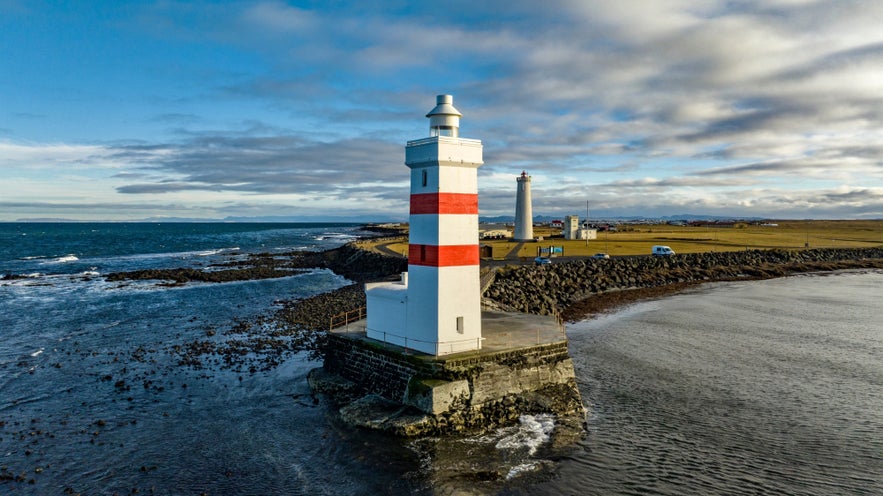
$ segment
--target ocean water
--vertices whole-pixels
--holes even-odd
[[[152,267],[203,267],[250,253],[329,248],[360,235],[354,226],[275,224],[0,224],[0,274],[30,274],[26,279],[0,280],[0,494],[593,494],[883,494],[883,336],[878,307],[883,298],[883,271],[851,272],[742,283],[714,284],[664,299],[639,303],[602,318],[569,325],[568,334],[582,394],[589,410],[584,438],[557,436],[553,416],[524,416],[519,424],[481,436],[400,441],[338,424],[328,404],[311,396],[305,374],[319,364],[297,354],[279,366],[253,372],[211,365],[199,369],[180,364],[180,348],[192,340],[237,340],[233,323],[272,311],[276,300],[308,296],[349,283],[324,269],[279,279],[165,287],[148,281],[107,283],[101,274]]]
[[[587,438],[581,442],[578,454],[560,465],[554,481],[530,491],[536,494],[676,494],[878,495],[883,493],[883,270],[797,276],[767,281],[713,284],[663,299],[639,303],[615,314],[569,326],[568,335],[582,392],[590,410]]]

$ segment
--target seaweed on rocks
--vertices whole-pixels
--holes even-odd
[[[181,285],[192,281],[211,282],[222,282],[282,277],[299,274],[308,269],[328,269],[355,282],[339,289],[301,299],[276,301],[280,308],[269,313],[232,323],[227,331],[218,334],[213,328],[206,331],[206,336],[186,343],[169,346],[166,351],[175,356],[179,365],[198,369],[213,366],[239,371],[255,372],[272,369],[294,354],[306,352],[311,359],[322,359],[326,336],[332,317],[366,306],[363,282],[390,278],[407,269],[407,260],[402,257],[394,257],[361,248],[354,242],[339,247],[319,252],[302,251],[278,254],[262,253],[252,254],[246,257],[235,256],[224,262],[214,264],[206,270],[189,268],[152,269],[108,274],[105,279],[112,282],[127,280],[158,280],[163,285]]]
[[[222,368],[251,373],[271,370],[296,353],[307,352],[310,359],[321,359],[331,318],[340,313],[357,309],[365,305],[365,295],[361,285],[352,284],[333,291],[301,299],[276,302],[282,306],[271,314],[238,321],[227,331],[218,337],[214,331],[207,331],[206,337],[170,347],[169,352],[177,356],[179,365],[199,369],[209,365],[216,365]]]
[[[266,267],[249,267],[223,270],[207,271],[190,268],[162,269],[151,269],[107,274],[106,281],[115,282],[125,280],[154,280],[171,281],[177,285],[193,281],[218,283],[223,282],[264,279],[286,277],[303,273],[303,271],[281,269]]]
[[[152,269],[110,273],[104,277],[109,282],[114,282],[128,280],[150,280],[171,281],[174,285],[179,285],[194,281],[214,283],[286,277],[301,274],[307,269],[322,265],[321,260],[321,254],[310,252],[291,252],[282,254],[259,253],[250,255],[244,260],[238,259],[212,265],[205,269],[200,269],[188,267],[182,268]]]

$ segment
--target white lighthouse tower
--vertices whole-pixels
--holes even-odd
[[[452,95],[438,95],[436,106],[426,115],[430,120],[430,137],[407,142],[405,163],[411,170],[410,197],[409,272],[398,283],[378,283],[366,285],[367,303],[367,337],[436,355],[481,349],[481,322],[479,264],[477,170],[483,163],[481,140],[459,138],[460,112],[454,107]]]
[[[531,178],[524,170],[517,179],[517,191],[516,202],[515,225],[513,239],[521,241],[529,241],[533,240],[533,228],[531,190],[530,188]]]

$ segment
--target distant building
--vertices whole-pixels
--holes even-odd
[[[578,232],[580,228],[579,221],[579,217],[574,215],[565,216],[564,227],[564,235],[565,239],[571,240],[578,239]]]
[[[582,240],[597,239],[597,229],[581,228],[579,220],[579,216],[573,215],[565,216],[564,227],[564,238],[570,240]]]
[[[561,229],[563,228],[565,224],[563,221],[559,220],[553,220],[549,223],[551,228],[556,228]]]
[[[507,238],[511,236],[511,231],[504,229],[497,229],[495,230],[489,230],[481,232],[481,239],[503,239]]]

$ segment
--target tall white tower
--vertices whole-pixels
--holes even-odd
[[[435,355],[481,349],[481,324],[479,262],[477,168],[483,164],[481,140],[459,138],[460,112],[452,105],[453,99],[451,95],[438,95],[436,106],[426,115],[430,120],[430,137],[407,142],[405,163],[411,170],[408,276],[400,283],[367,285],[368,302],[367,336]]]
[[[513,239],[523,241],[528,241],[533,240],[533,228],[531,190],[530,191],[531,178],[524,170],[517,179],[517,191],[516,202],[515,225]]]

